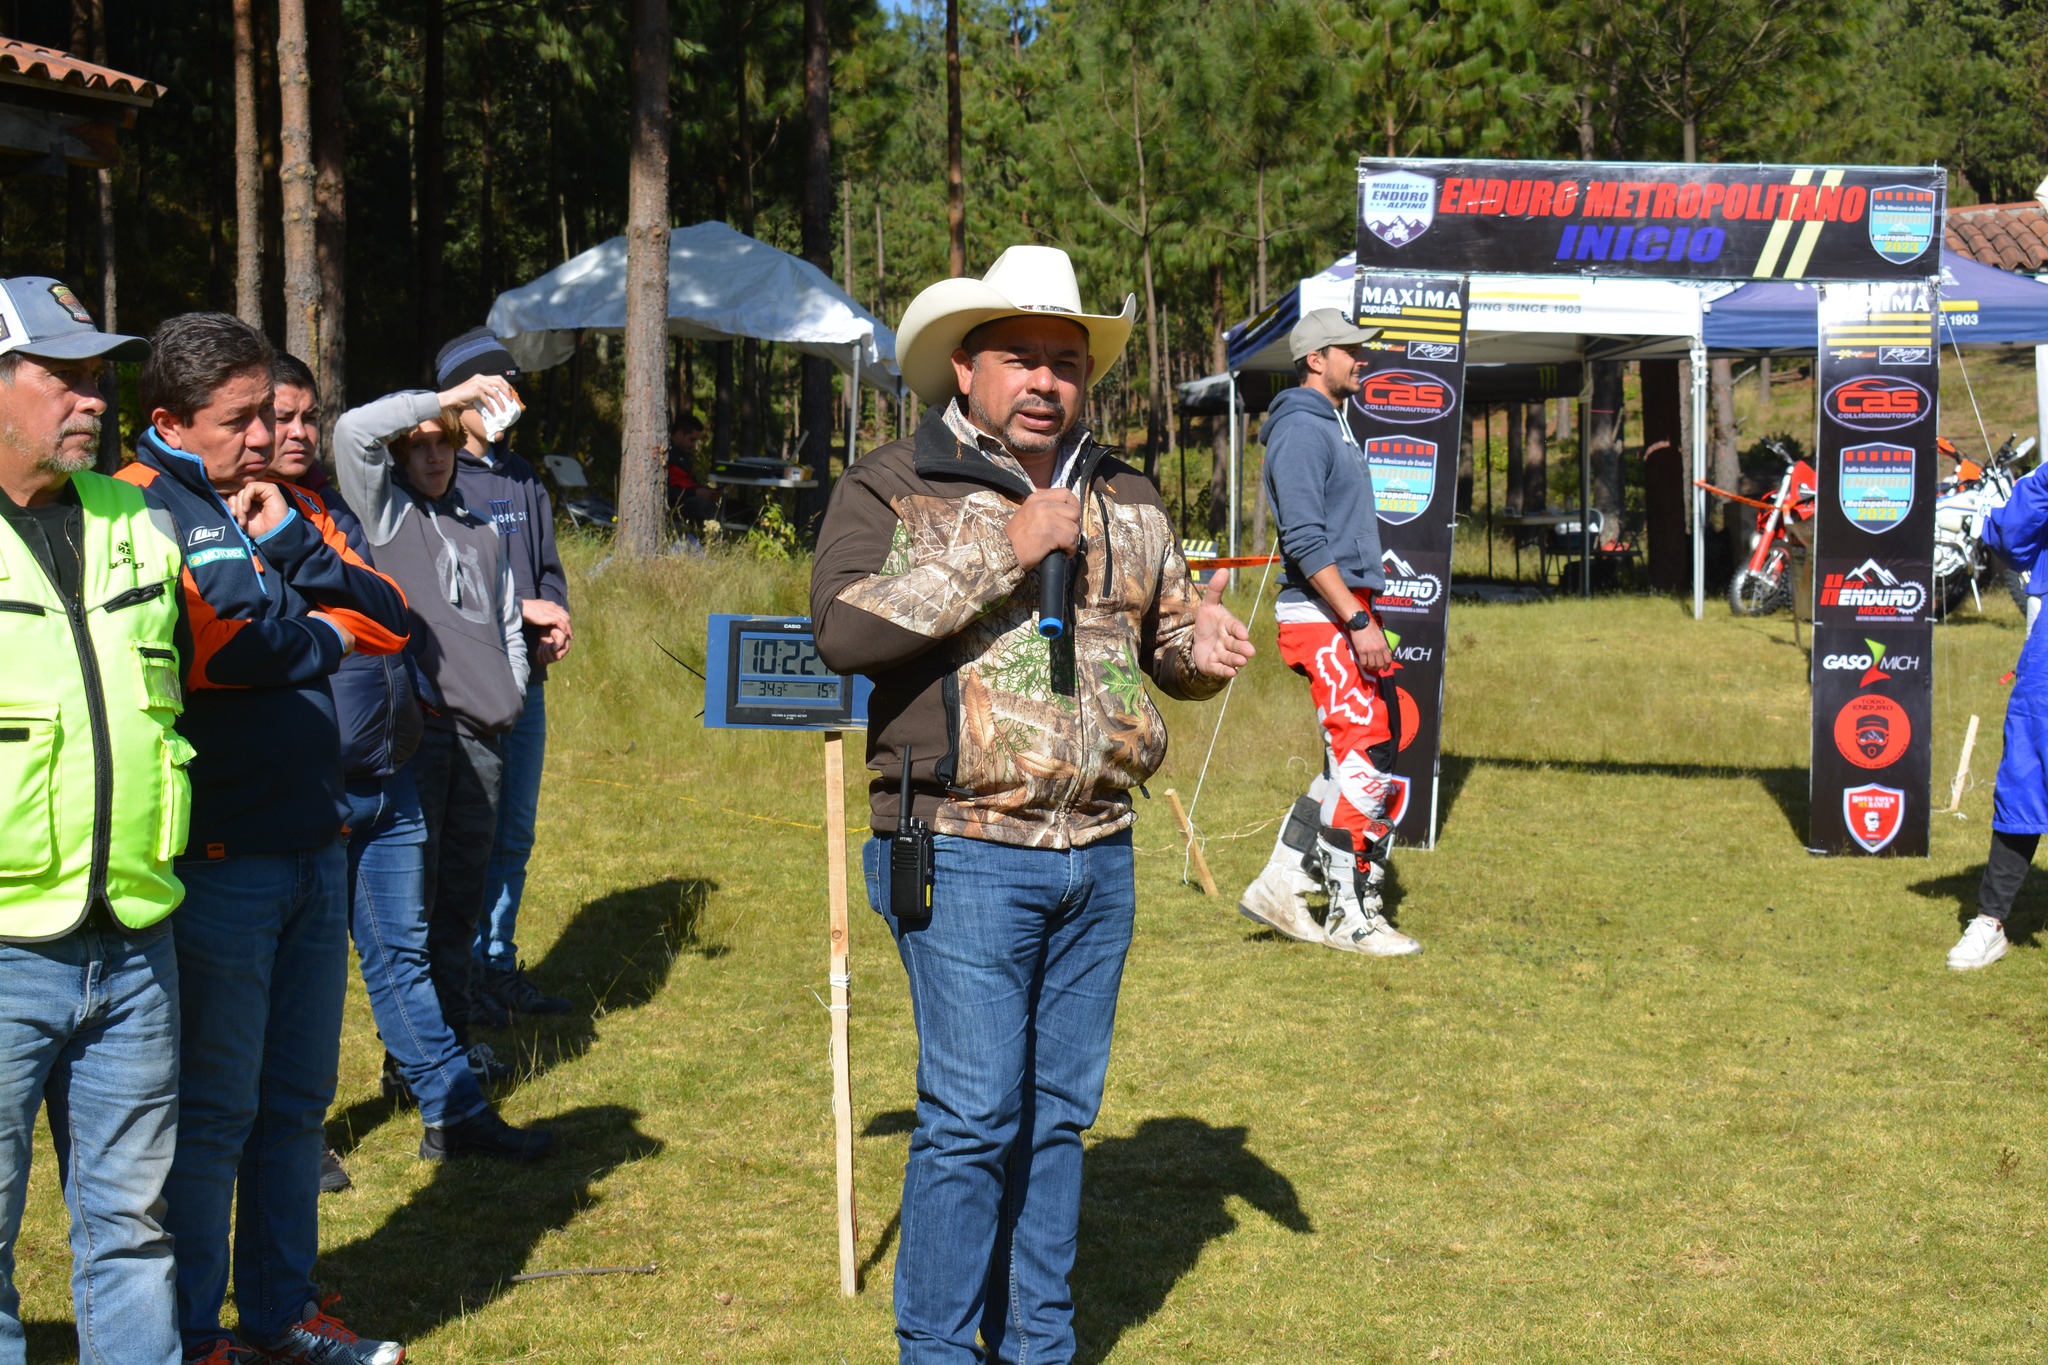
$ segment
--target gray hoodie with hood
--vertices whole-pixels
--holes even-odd
[[[1284,584],[1314,595],[1308,579],[1334,563],[1348,587],[1380,592],[1384,587],[1377,515],[1368,463],[1336,406],[1320,391],[1303,386],[1285,390],[1271,404],[1260,433],[1265,446],[1263,476],[1268,496],[1276,514],[1285,573]]]
[[[421,391],[389,395],[343,414],[335,423],[334,446],[338,480],[348,503],[359,517],[380,569],[395,579],[406,594],[412,617],[412,650],[431,692],[427,724],[482,737],[511,730],[523,707],[528,665],[520,601],[500,534],[489,519],[469,511],[452,479],[447,495],[435,500],[415,491],[397,477],[386,444],[439,417],[437,395]]]

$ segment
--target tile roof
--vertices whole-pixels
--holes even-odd
[[[0,82],[33,86],[54,86],[67,93],[116,101],[123,104],[149,106],[166,92],[166,88],[146,80],[74,57],[64,52],[12,39],[0,38]]]
[[[1982,205],[1948,209],[1944,238],[1946,250],[1958,253],[1979,263],[2008,270],[2032,273],[2048,269],[2048,212],[2038,202],[2028,201],[2022,203]]]

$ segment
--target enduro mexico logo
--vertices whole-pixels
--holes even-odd
[[[1382,566],[1385,584],[1374,604],[1382,610],[1409,613],[1426,613],[1442,596],[1444,589],[1442,579],[1437,575],[1419,572],[1395,551],[1387,550],[1382,553]]]
[[[1872,557],[1849,572],[1826,574],[1822,583],[1820,606],[1854,609],[1858,622],[1903,623],[1917,619],[1928,601],[1927,589],[1918,582],[1901,580]]]

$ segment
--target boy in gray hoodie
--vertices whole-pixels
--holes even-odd
[[[1284,821],[1268,866],[1241,897],[1240,912],[1290,937],[1367,955],[1390,956],[1420,952],[1419,943],[1394,929],[1383,915],[1380,893],[1394,836],[1384,817],[1394,749],[1393,657],[1372,606],[1384,583],[1370,468],[1340,409],[1360,389],[1360,345],[1378,332],[1353,325],[1335,308],[1305,314],[1289,336],[1299,386],[1276,397],[1262,427],[1265,487],[1279,523],[1284,575],[1276,610],[1281,658],[1309,681],[1326,744],[1325,772]],[[1309,912],[1302,884],[1308,867],[1318,872],[1330,899],[1320,925]]]
[[[517,402],[503,377],[479,374],[440,394],[403,391],[344,413],[334,428],[335,462],[343,495],[360,518],[377,560],[405,592],[412,617],[413,645],[423,687],[424,733],[410,765],[428,829],[425,865],[429,969],[445,1018],[463,1047],[471,1048],[472,998],[477,988],[471,947],[484,900],[487,862],[496,830],[503,766],[500,738],[516,724],[524,701],[528,662],[519,598],[501,537],[491,520],[465,506],[453,478],[463,410]]]

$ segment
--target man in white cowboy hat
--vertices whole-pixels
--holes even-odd
[[[810,597],[820,652],[831,667],[871,677],[869,899],[888,922],[908,974],[920,1044],[918,1120],[906,1173],[894,1299],[901,1360],[909,1365],[983,1360],[1048,1365],[1073,1359],[1070,1272],[1078,1227],[1082,1138],[1099,1108],[1134,907],[1131,794],[1164,760],[1167,736],[1139,673],[1180,699],[1214,696],[1254,653],[1245,628],[1220,603],[1224,575],[1197,593],[1156,489],[1077,423],[1087,390],[1120,353],[1132,326],[1134,299],[1115,315],[1084,313],[1069,257],[1052,247],[1011,246],[981,280],[943,280],[913,300],[899,327],[898,364],[929,410],[914,436],[873,450],[841,479],[822,526]],[[1067,590],[1041,605],[1040,566],[1059,553],[1073,556]]]
[[[1371,956],[1406,956],[1421,951],[1417,941],[1393,928],[1382,912],[1380,889],[1394,835],[1384,816],[1395,749],[1393,655],[1372,606],[1384,583],[1370,468],[1340,409],[1360,389],[1363,345],[1379,332],[1358,327],[1334,308],[1306,313],[1289,333],[1298,385],[1275,398],[1261,430],[1266,449],[1263,478],[1278,524],[1285,576],[1275,610],[1281,660],[1309,681],[1325,744],[1325,771],[1287,815],[1267,866],[1240,898],[1240,912],[1290,937]],[[1319,924],[1306,907],[1314,871],[1329,895],[1327,913]]]

